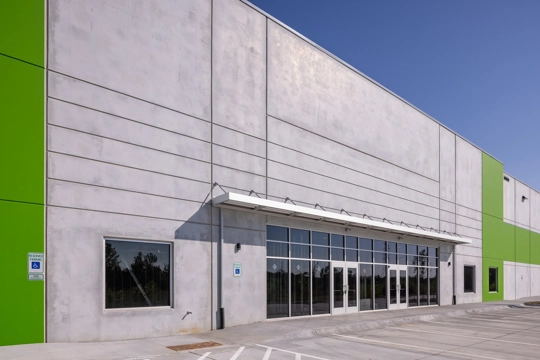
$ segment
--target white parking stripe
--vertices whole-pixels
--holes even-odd
[[[206,353],[202,355],[202,356],[197,359],[198,360],[202,360],[206,358],[207,356],[211,354],[211,352],[206,352]]]
[[[462,318],[464,319],[474,321],[487,321],[503,323],[510,324],[525,326],[529,326],[527,324],[523,324],[523,322],[517,321],[513,321],[497,320],[485,318],[469,317],[467,318]]]
[[[471,357],[475,357],[484,359],[493,360],[504,360],[504,359],[475,355],[467,353],[463,353],[455,351],[448,351],[432,348],[396,343],[389,342],[377,340],[373,340],[364,338],[356,337],[334,334],[336,336],[362,341],[376,343],[384,344],[388,345],[406,347],[432,351],[436,353],[436,355],[447,354],[453,354]]]
[[[238,357],[242,352],[245,348],[246,347],[240,347],[236,352],[230,359],[231,360],[236,360]]]
[[[511,329],[507,328],[493,327],[474,325],[465,325],[460,323],[446,322],[428,321],[424,321],[425,323],[442,324],[440,325],[451,326],[463,327],[478,328],[489,329],[499,331],[501,330],[506,331],[513,333],[520,332],[528,332],[538,334],[540,334],[540,331],[528,330]]]
[[[271,354],[272,350],[272,348],[268,348],[262,360],[268,360]]]
[[[445,335],[457,337],[462,337],[472,339],[482,340],[496,342],[500,342],[518,344],[531,346],[540,347],[540,345],[536,344],[520,342],[505,340],[486,338],[467,335],[460,335],[452,333],[437,332],[431,331],[414,330],[409,328],[385,327],[384,329],[400,330],[401,331],[415,332],[431,334],[440,335]]]
[[[301,358],[297,356],[301,356],[314,359],[325,360],[330,360],[328,359],[319,357],[305,354],[291,351],[286,350],[273,347],[269,347],[264,345],[256,344],[257,346],[278,351],[294,354],[295,354],[297,360]]]

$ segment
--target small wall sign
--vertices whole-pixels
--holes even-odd
[[[233,266],[233,276],[236,277],[241,277],[242,273],[242,267],[241,263],[234,263]]]
[[[28,280],[32,281],[39,280],[44,280],[44,253],[28,253]]]

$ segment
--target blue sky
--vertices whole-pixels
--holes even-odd
[[[447,1],[407,0],[250,0],[254,4],[388,88],[495,157],[505,164],[505,171],[540,192],[540,1],[536,0],[457,0]]]

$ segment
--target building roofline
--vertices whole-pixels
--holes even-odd
[[[422,114],[468,143],[491,157],[502,164],[504,164],[503,162],[456,132],[436,119],[406,100],[371,78],[357,69],[353,66],[338,57],[290,27],[266,12],[253,4],[247,0],[238,0],[240,1],[278,24],[291,32],[314,47],[332,58],[364,78],[387,92]]]

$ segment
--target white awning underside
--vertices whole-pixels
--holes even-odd
[[[367,219],[316,209],[309,208],[302,206],[234,193],[229,192],[213,198],[212,203],[214,206],[244,211],[252,211],[266,215],[285,216],[294,216],[295,218],[322,222],[334,225],[339,225],[374,230],[418,237],[457,244],[471,244],[473,240],[444,232],[431,231]]]

